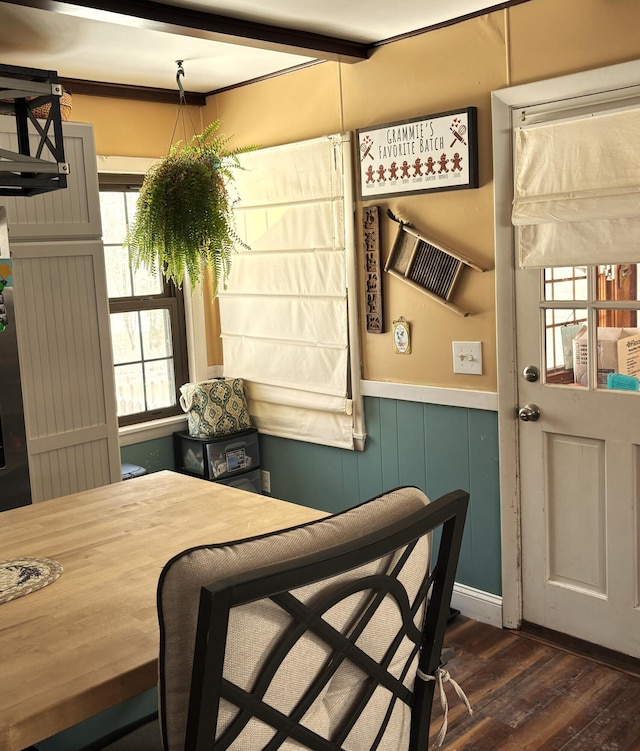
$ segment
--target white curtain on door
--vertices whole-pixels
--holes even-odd
[[[361,398],[351,388],[360,381],[355,286],[348,283],[354,258],[349,138],[340,135],[252,152],[242,156],[243,171],[237,173],[235,182],[241,199],[235,211],[239,234],[252,249],[235,255],[227,288],[219,294],[225,376],[245,378],[250,411],[255,425],[262,433],[345,448],[354,448],[354,437],[363,437]]]
[[[514,132],[514,198],[512,220],[516,227],[520,267],[569,266],[591,264],[632,263],[640,261],[640,108],[620,111],[599,113],[573,119],[516,128]]]

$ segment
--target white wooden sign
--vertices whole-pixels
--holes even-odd
[[[478,188],[477,111],[475,107],[461,109],[357,130],[360,189],[360,195],[363,200],[400,194]]]

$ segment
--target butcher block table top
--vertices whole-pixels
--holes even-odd
[[[189,547],[244,538],[318,519],[326,513],[223,485],[167,471],[157,473],[0,513],[0,561],[29,557],[49,558],[59,562],[64,570],[58,579],[41,589],[0,604],[0,751],[18,751],[153,687],[157,682],[158,629],[156,591],[161,569],[170,558]]]

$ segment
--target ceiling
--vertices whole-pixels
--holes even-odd
[[[138,0],[134,2],[105,1],[94,3],[51,0],[12,0],[0,3],[0,64],[21,66],[57,71],[60,78],[157,89],[176,89],[177,60],[184,60],[182,83],[187,91],[203,93],[218,91],[316,61],[330,59],[356,63],[375,52],[375,45],[407,34],[455,22],[493,8],[509,6],[526,0],[299,0]]]

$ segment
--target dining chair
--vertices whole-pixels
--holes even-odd
[[[426,751],[428,744],[431,707],[440,664],[443,641],[469,497],[465,491],[454,491],[432,502],[416,487],[401,487],[333,516],[281,531],[222,544],[190,548],[166,563],[157,586],[160,633],[159,674],[159,719],[108,746],[109,751],[224,751],[264,751],[309,749],[317,751]]]

